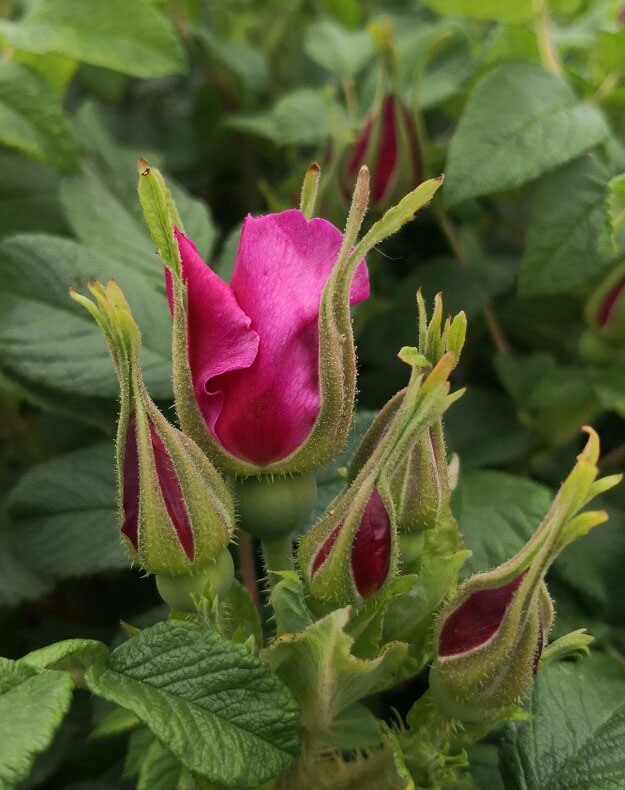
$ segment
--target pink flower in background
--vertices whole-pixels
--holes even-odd
[[[195,396],[208,427],[218,442],[233,455],[261,466],[288,456],[307,439],[320,409],[318,316],[322,291],[332,271],[342,243],[342,233],[325,219],[307,220],[302,212],[295,209],[256,218],[248,215],[242,229],[236,262],[229,286],[201,258],[194,244],[179,231],[175,231],[182,261],[182,274],[188,288],[188,351]],[[368,275],[364,259],[357,270],[351,287],[350,304],[358,303],[369,296]],[[171,308],[171,279],[166,275]]]

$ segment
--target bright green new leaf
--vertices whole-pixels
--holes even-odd
[[[163,745],[188,769],[218,784],[231,788],[253,788],[286,771],[292,765],[298,750],[298,711],[291,694],[263,662],[251,655],[245,647],[225,640],[216,633],[181,621],[168,621],[148,628],[113,651],[106,666],[92,666],[85,675],[86,683],[93,692],[134,712],[151,730]]]
[[[603,115],[596,107],[580,102],[568,84],[536,65],[527,63],[507,63],[493,67],[475,85],[449,146],[444,194],[448,204],[520,186],[586,152],[608,137],[609,130]]]
[[[108,0],[104,3],[99,0],[47,0],[42,3],[33,4],[30,10],[18,22],[2,22],[0,32],[17,48],[40,54],[53,53],[139,77],[152,77],[185,72],[184,54],[173,27],[167,18],[146,0]]]
[[[376,658],[365,660],[357,658],[351,654],[354,639],[345,632],[349,617],[349,607],[334,611],[308,627],[304,632],[279,636],[262,653],[263,657],[291,690],[300,704],[303,725],[312,732],[327,732],[338,714],[350,705],[371,694],[393,685],[395,676],[406,656],[407,645],[397,642],[389,643]]]
[[[58,99],[44,81],[27,67],[7,61],[0,62],[0,141],[3,145],[17,150],[36,160],[49,164],[59,169],[68,170],[75,166],[77,151],[70,125],[64,115]]]
[[[28,776],[35,758],[49,746],[70,705],[73,685],[70,674],[50,671],[39,674],[32,668],[0,657],[0,790],[12,790]]]

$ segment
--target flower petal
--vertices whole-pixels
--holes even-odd
[[[194,244],[184,234],[174,230],[181,256],[183,277],[188,289],[188,353],[195,395],[206,422],[215,435],[215,424],[222,406],[224,396],[220,389],[213,386],[214,378],[231,371],[249,367],[256,357],[259,343],[258,334],[250,328],[251,320],[242,310],[231,289],[201,258]],[[171,274],[166,270],[166,279],[170,308],[173,312]]]
[[[181,545],[188,557],[192,560],[194,553],[193,536],[188,514],[178,479],[171,459],[154,427],[150,421],[149,425],[154,461],[159,484],[164,503]],[[130,416],[127,428],[124,459],[123,498],[124,522],[120,530],[130,541],[135,550],[139,551],[139,505],[140,499],[138,447],[136,429],[136,416],[134,412]]]
[[[330,223],[318,218],[308,221],[300,210],[289,210],[280,213],[257,218],[248,216],[243,227],[231,287],[242,314],[251,318],[251,328],[260,338],[255,360],[234,366],[211,383],[211,392],[219,393],[221,399],[217,413],[211,412],[209,421],[222,445],[235,455],[262,465],[286,457],[305,441],[319,412],[318,351],[319,344],[317,324],[321,295],[337,257],[342,241],[342,233]],[[364,260],[355,274],[350,300],[352,304],[367,298],[369,291],[367,270]]]

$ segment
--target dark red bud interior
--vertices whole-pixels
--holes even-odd
[[[189,559],[193,558],[194,551],[193,536],[188,514],[178,479],[170,456],[151,422],[149,425],[156,470],[164,502],[177,534],[180,543]],[[139,475],[135,413],[130,418],[127,433],[124,466],[124,484],[123,503],[125,518],[121,532],[128,537],[136,550],[138,546]]]
[[[456,655],[476,648],[488,641],[498,630],[505,613],[525,575],[525,572],[504,586],[477,591],[468,597],[464,602],[447,617],[440,635],[438,652],[440,656]]]
[[[360,596],[365,597],[382,587],[388,575],[390,569],[391,547],[391,528],[389,516],[378,491],[374,489],[365,510],[352,546],[352,567],[355,584]]]
[[[135,550],[138,550],[138,524],[139,502],[139,477],[138,454],[136,435],[136,420],[134,412],[130,418],[126,434],[123,481],[123,499],[124,521],[121,531],[130,541]]]
[[[374,489],[364,512],[353,542],[351,558],[354,580],[359,594],[364,597],[379,589],[384,583],[390,570],[391,538],[390,519],[378,491]],[[342,520],[332,531],[314,558],[311,569],[313,577],[329,556],[344,523]]]
[[[615,285],[604,298],[599,307],[596,318],[597,326],[601,328],[607,324],[611,316],[613,310],[625,286],[625,277],[620,282]]]
[[[382,109],[382,121],[378,157],[373,175],[372,196],[374,202],[378,203],[383,200],[392,177],[397,163],[398,144],[395,113],[395,97],[391,95],[385,98]]]

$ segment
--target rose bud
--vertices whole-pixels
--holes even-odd
[[[409,110],[396,92],[391,91],[377,98],[348,155],[343,175],[343,194],[348,198],[361,166],[366,164],[371,173],[371,197],[374,207],[379,211],[383,210],[420,182],[422,177],[421,156],[414,121]]]
[[[71,291],[72,298],[84,306],[96,320],[107,340],[120,382],[121,403],[116,444],[119,512],[122,535],[133,559],[149,573],[158,574],[159,587],[172,588],[170,577],[185,577],[184,584],[192,591],[201,592],[207,580],[218,581],[224,594],[223,581],[233,577],[227,546],[233,530],[234,510],[231,494],[221,476],[194,442],[170,424],[160,412],[146,391],[139,362],[141,335],[122,292],[113,281],[105,287],[97,283],[88,287],[95,301]]]
[[[355,244],[368,203],[369,180],[367,168],[361,169],[344,234],[324,219],[310,218],[314,207],[314,184],[309,183],[302,195],[303,210],[291,210],[256,218],[248,216],[241,234],[237,258],[230,284],[226,284],[203,262],[192,242],[183,234],[180,219],[160,173],[142,161],[140,169],[139,194],[150,231],[166,267],[167,288],[173,315],[173,374],[176,408],[183,429],[222,471],[245,480],[237,494],[244,498],[247,479],[270,484],[274,475],[306,474],[307,499],[315,486],[313,471],[339,454],[345,445],[352,419],[356,389],[356,361],[349,305],[368,297],[369,287],[364,256],[369,250],[412,218],[432,197],[443,179],[427,180],[392,209]],[[292,530],[292,514],[286,513],[283,532]]]
[[[390,490],[397,519],[398,530],[413,531],[434,527],[449,515],[451,493],[442,420],[439,418],[415,439],[413,446],[399,465],[390,482]],[[432,318],[428,324],[426,307],[420,291],[417,295],[419,315],[419,352],[428,367],[436,365],[445,354],[452,352],[455,366],[460,356],[466,334],[466,318],[463,312],[455,316],[453,322],[449,316],[443,326],[442,319],[443,311],[441,295],[436,296]],[[353,479],[385,432],[390,420],[404,398],[406,390],[402,390],[392,399],[375,419],[355,455],[350,466],[349,479]]]
[[[617,267],[595,291],[588,300],[585,309],[585,317],[590,326],[603,338],[609,341],[621,343],[625,341],[625,269],[622,265]]]
[[[448,376],[454,364],[453,354],[445,355],[426,379],[419,371],[426,362],[415,349],[403,348],[399,357],[412,366],[411,378],[401,403],[390,420],[386,431],[352,482],[330,506],[325,516],[300,541],[298,556],[300,566],[313,596],[339,606],[358,602],[379,590],[395,575],[397,559],[397,516],[389,482],[415,441],[462,393],[449,394]]]
[[[548,513],[530,540],[513,558],[491,571],[476,574],[461,584],[455,594],[439,614],[435,628],[436,658],[430,673],[430,687],[434,701],[444,716],[454,719],[477,721],[494,718],[529,695],[553,621],[553,609],[544,581],[547,571],[564,547],[607,519],[606,512],[578,512],[593,499],[618,483],[622,476],[616,475],[596,480],[600,441],[593,429],[586,427],[589,439],[574,468],[561,487]],[[563,640],[572,650],[580,647],[577,637]]]

